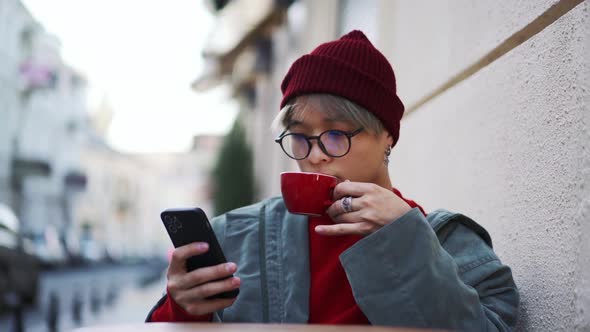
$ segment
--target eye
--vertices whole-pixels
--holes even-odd
[[[306,141],[306,137],[304,134],[298,133],[291,133],[287,136],[295,142],[299,143],[302,142]]]
[[[339,130],[331,130],[327,132],[327,134],[329,137],[330,138],[335,138],[337,139],[341,137],[346,136],[346,135],[343,131]]]

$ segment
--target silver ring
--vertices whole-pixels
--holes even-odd
[[[346,196],[341,200],[341,204],[343,209],[346,213],[349,213],[353,211],[352,204],[352,197],[350,196]]]

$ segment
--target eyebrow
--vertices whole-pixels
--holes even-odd
[[[292,126],[303,125],[303,122],[302,121],[294,120],[290,119],[292,120],[289,120],[286,127],[288,128]]]

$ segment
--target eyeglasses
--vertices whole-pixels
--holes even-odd
[[[323,132],[317,136],[309,136],[299,133],[287,133],[287,129],[275,139],[275,142],[279,144],[284,152],[291,158],[297,160],[301,160],[306,158],[309,156],[312,146],[311,140],[317,140],[319,146],[323,153],[334,158],[342,157],[348,153],[351,147],[351,138],[363,131],[363,127],[352,132],[348,132],[340,130],[328,130]]]

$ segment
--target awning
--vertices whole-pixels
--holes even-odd
[[[219,66],[218,62],[211,59],[205,59],[205,63],[202,70],[194,81],[192,82],[191,87],[196,91],[203,91],[208,90],[218,85],[221,81],[222,73]]]
[[[18,178],[22,178],[28,176],[49,176],[51,173],[51,166],[47,161],[43,160],[21,159],[13,159],[12,163],[12,167],[13,171],[12,176]]]
[[[272,17],[275,10],[275,0],[233,0],[219,12],[215,26],[206,43],[203,52],[204,57],[214,57],[218,58],[226,56],[235,51],[245,44],[255,34],[257,29]]]
[[[52,170],[50,164],[46,161],[42,160],[20,159],[12,159],[12,165],[11,184],[14,189],[18,189],[22,187],[23,181],[24,178],[30,176],[39,176],[46,177],[50,176]]]
[[[282,20],[283,10],[293,1],[261,0],[233,0],[222,9],[217,16],[215,26],[208,38],[202,53],[206,60],[206,64],[203,70],[192,84],[192,88],[198,91],[206,90],[220,83],[224,76],[232,73],[236,60],[245,49],[256,41],[258,37],[264,33],[266,29]]]

